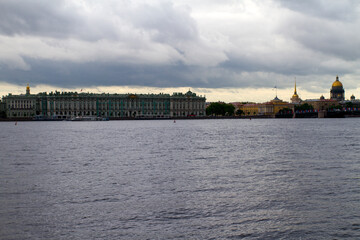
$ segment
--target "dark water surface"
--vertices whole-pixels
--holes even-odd
[[[360,239],[360,119],[255,119],[251,120],[179,120],[175,123],[169,120],[155,121],[65,122],[19,122],[17,126],[10,122],[0,122],[0,239]]]

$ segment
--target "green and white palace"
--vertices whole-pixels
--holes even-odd
[[[110,119],[133,118],[159,118],[194,117],[200,117],[205,116],[205,97],[197,95],[189,90],[187,93],[159,94],[106,94],[67,92],[58,92],[58,91],[47,93],[30,94],[29,84],[26,88],[26,94],[15,95],[9,94],[2,99],[2,106],[8,118],[67,119],[77,117],[105,117]]]

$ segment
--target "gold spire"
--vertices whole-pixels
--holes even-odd
[[[301,100],[299,97],[297,93],[296,84],[296,79],[295,77],[294,89],[294,93],[292,97],[291,98],[292,103],[299,103]]]
[[[298,93],[297,95],[296,84],[296,77],[295,80],[294,91],[293,98],[299,98]]]

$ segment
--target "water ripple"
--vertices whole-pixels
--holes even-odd
[[[122,121],[73,123],[69,122],[25,122],[15,127],[12,123],[1,122],[0,141],[1,150],[0,161],[0,230],[2,239],[360,239],[360,164],[359,156],[360,129],[357,119],[259,119],[254,121],[234,120],[217,120],[179,121],[175,124],[171,121]]]

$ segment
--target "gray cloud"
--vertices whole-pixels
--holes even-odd
[[[279,68],[279,73],[271,73],[264,71],[255,71],[264,68],[260,67],[252,71],[246,72],[244,70],[249,70],[250,66],[242,66],[241,65],[231,66],[225,65],[220,67],[206,68],[202,68],[184,65],[162,66],[157,67],[149,66],[140,66],[132,64],[126,65],[93,62],[91,63],[70,63],[66,62],[25,59],[32,67],[32,71],[14,70],[3,69],[0,73],[0,80],[5,79],[12,83],[20,85],[25,85],[30,82],[32,85],[45,84],[49,84],[58,87],[73,88],[82,88],[98,86],[131,86],[170,87],[220,88],[243,88],[247,87],[258,88],[273,88],[276,84],[279,88],[292,87],[295,75],[300,79],[305,79],[307,84],[302,87],[308,90],[315,86],[321,89],[326,89],[337,73],[326,74],[326,78],[322,79],[313,74],[309,79],[306,75],[295,74],[294,76],[289,70],[289,75],[284,74]]]
[[[68,0],[40,1],[13,1],[0,1],[0,81],[23,85],[29,82],[33,84],[48,84],[60,87],[73,87],[125,85],[140,86],[166,87],[227,88],[235,87],[270,88],[276,84],[280,87],[291,87],[295,76],[305,83],[303,87],[313,92],[316,88],[327,89],[329,84],[337,74],[353,79],[360,74],[356,71],[360,65],[360,50],[358,46],[360,35],[357,30],[359,23],[359,4],[355,1],[269,1],[265,3],[258,1],[241,2],[197,1],[196,5],[185,1],[182,6],[170,1],[104,1],[100,3],[96,1],[81,2]],[[359,84],[352,80],[353,85]]]
[[[154,67],[145,65],[141,66],[131,64],[125,65],[102,63],[77,63],[77,64],[65,62],[25,59],[32,67],[32,71],[12,70],[3,69],[0,73],[0,79],[8,78],[9,81],[16,84],[23,85],[30,81],[32,84],[41,84],[45,83],[56,86],[71,87],[78,87],[102,85],[106,86],[119,85],[132,85],[158,87],[186,87],[190,86],[197,87],[221,87],[225,85],[231,85],[236,86],[232,82],[225,78],[224,81],[219,81],[218,77],[214,76],[210,73],[208,68],[200,68],[183,65],[165,66]],[[205,76],[206,81],[202,80]],[[214,70],[215,73],[219,70]]]
[[[360,57],[360,49],[358,46],[360,39],[360,34],[356,30],[360,23],[359,19],[353,22],[338,21],[333,19],[329,20],[320,19],[313,17],[308,17],[304,15],[295,14],[287,17],[287,21],[282,22],[277,29],[278,33],[283,34],[286,38],[291,39],[299,43],[305,47],[315,52],[320,52],[329,55],[329,57],[336,57],[350,61],[358,60]]]
[[[300,1],[294,0],[279,0],[281,5],[294,11],[307,15],[318,18],[325,18],[330,20],[343,21],[353,21],[359,18],[358,17],[357,10],[359,6],[359,2],[356,0],[345,0],[339,1],[319,0],[315,1],[311,0],[304,0]]]
[[[189,15],[188,9],[182,8],[175,8],[173,4],[167,2],[163,4],[154,6],[146,4],[137,6],[132,10],[132,14],[130,14],[132,22],[135,26],[142,29],[146,29],[151,31],[155,31],[153,39],[160,42],[169,43],[176,43],[182,41],[190,41],[198,39],[199,35],[195,20]]]
[[[163,42],[186,40],[192,40],[197,38],[198,34],[195,21],[190,16],[187,10],[183,8],[176,8],[169,2],[151,5],[147,4],[128,4],[112,2],[104,2],[105,6],[100,6],[93,2],[89,1],[89,11],[76,1],[58,0],[49,1],[43,0],[24,1],[18,0],[2,1],[0,4],[0,33],[12,36],[18,34],[23,35],[42,36],[58,38],[78,38],[87,40],[112,39],[123,39],[125,33],[121,28],[125,26],[137,28],[140,30],[152,32],[154,39]],[[114,3],[116,7],[112,9]]]
[[[74,9],[66,9],[65,1],[61,0],[47,1],[28,1],[14,0],[12,1],[1,1],[0,6],[0,33],[12,36],[16,34],[34,35],[58,37],[68,37],[70,32],[74,32],[78,25],[82,25],[82,19],[74,14]]]

